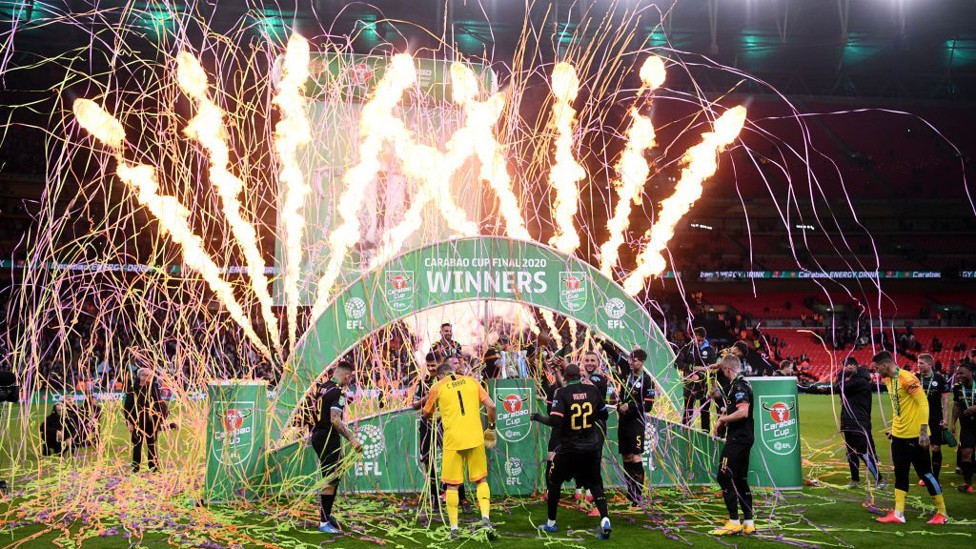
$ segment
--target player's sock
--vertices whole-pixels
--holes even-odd
[[[628,497],[632,501],[638,501],[641,493],[641,485],[638,483],[637,476],[642,473],[642,466],[640,463],[628,462],[624,464]]]
[[[944,497],[942,494],[938,494],[931,497],[937,509],[937,513],[941,514],[945,517],[947,514]]]
[[[733,525],[739,525],[741,524],[740,520],[736,518],[737,519],[730,519],[729,522]]]
[[[321,522],[328,522],[328,518],[331,516],[334,502],[336,497],[335,494],[320,494],[321,506]]]
[[[550,482],[548,489],[549,494],[547,500],[547,518],[554,522],[557,515],[558,506],[561,495],[561,487]]]
[[[636,500],[640,502],[643,498],[643,493],[645,477],[643,462],[634,463],[634,472],[635,492]]]
[[[931,467],[933,476],[938,480],[942,464],[942,454],[941,449],[937,451],[932,451],[931,456]]]
[[[556,521],[551,519],[547,519],[547,526],[552,527],[556,525]]]
[[[972,484],[973,468],[973,461],[963,461],[961,464],[962,473],[963,475],[964,483],[970,485]]]
[[[457,489],[448,489],[446,493],[446,504],[449,523],[452,528],[457,528],[458,522],[458,515],[459,495]]]
[[[848,454],[848,464],[852,482],[859,482],[859,463],[857,455],[852,452]],[[870,465],[867,466],[870,472]]]
[[[606,518],[608,515],[608,507],[605,495],[601,492],[599,496],[594,496],[594,502],[595,506],[600,514],[601,518]]]
[[[754,520],[752,519],[745,519],[744,521],[744,525],[748,527],[754,527]]]
[[[485,480],[477,484],[476,490],[478,502],[482,517],[487,518],[489,517],[490,509],[490,489],[488,484]]]
[[[733,480],[732,480],[730,471],[725,468],[721,468],[717,476],[718,483],[722,489],[722,495],[730,520],[738,522],[738,503]]]
[[[735,490],[739,500],[739,503],[743,512],[743,518],[748,521],[753,520],[753,495],[750,487],[747,482],[746,478],[739,478],[734,481]]]
[[[904,518],[905,500],[906,502],[907,491],[902,490],[895,488],[894,492],[895,496],[895,515],[900,518]]]

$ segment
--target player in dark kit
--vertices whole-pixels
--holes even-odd
[[[931,354],[923,353],[918,356],[918,377],[929,402],[929,429],[931,460],[931,472],[938,482],[942,461],[941,446],[944,442],[943,433],[948,424],[949,406],[949,400],[951,393],[951,388],[943,375],[933,370],[934,364],[934,358]],[[919,481],[920,486],[924,486],[924,481]]]
[[[581,358],[581,382],[585,384],[588,383],[595,386],[600,394],[607,398],[607,391],[609,384],[609,379],[598,370],[601,360],[599,353],[592,350],[583,354]],[[583,500],[582,489],[584,488],[581,483],[577,482],[576,490],[574,496],[576,500]],[[597,423],[600,430],[600,435],[605,438],[606,430],[606,421],[601,421]],[[587,504],[593,501],[592,492],[587,489],[586,500]],[[597,510],[594,508],[590,510],[589,516],[597,516]],[[602,455],[602,443],[601,445],[601,457]]]
[[[557,532],[556,519],[562,483],[574,478],[590,489],[601,518],[599,539],[609,539],[611,528],[600,470],[603,440],[598,421],[607,419],[608,411],[603,397],[593,384],[581,384],[579,367],[571,364],[565,367],[566,386],[556,391],[549,417],[536,413],[532,414],[532,420],[544,423],[558,430],[560,434],[552,471],[548,479],[547,522],[539,528],[546,532]]]
[[[724,525],[712,531],[712,535],[751,534],[756,531],[753,519],[753,499],[751,490],[747,483],[747,474],[749,466],[749,455],[754,442],[753,395],[751,384],[741,375],[741,361],[731,354],[723,357],[719,364],[720,375],[728,381],[727,389],[723,393],[723,409],[716,422],[715,430],[716,434],[725,433],[726,442],[720,457],[720,462],[717,480],[722,489],[723,498],[730,517]],[[738,510],[741,504],[745,523],[740,523]]]
[[[559,358],[546,365],[545,371],[541,381],[543,395],[545,399],[547,413],[551,412],[552,406],[556,391],[566,385],[562,370],[565,365],[563,359]],[[550,434],[547,445],[547,459],[545,473],[545,481],[547,486],[553,466],[555,454],[559,439],[559,430],[557,426],[550,429]],[[547,497],[546,493],[543,497]]]
[[[431,456],[436,444],[436,438],[440,438],[441,435],[430,420],[420,415],[418,419],[418,460],[423,470],[429,479],[430,500],[433,510],[438,510],[440,506],[440,491],[437,476],[434,471]],[[414,410],[421,410],[426,401],[430,388],[435,381],[437,364],[436,355],[430,351],[425,358],[425,371],[419,374],[412,406]]]
[[[960,426],[958,441],[958,452],[961,457],[960,463],[965,483],[957,487],[959,491],[965,493],[973,493],[974,489],[972,485],[974,447],[976,447],[976,387],[973,382],[972,364],[962,363],[956,368],[956,384],[953,388],[953,397],[954,403],[950,428],[951,432],[955,434],[957,422]]]
[[[648,354],[640,348],[635,348],[628,358],[629,370],[622,374],[624,381],[620,391],[618,410],[619,419],[618,434],[618,446],[622,459],[627,489],[627,496],[633,506],[640,506],[642,499],[645,474],[642,460],[645,444],[645,434],[648,421],[647,414],[652,410],[656,394],[653,381],[643,369]]]
[[[338,523],[332,515],[332,510],[341,473],[338,468],[341,457],[341,437],[347,439],[356,452],[361,452],[362,446],[343,421],[343,415],[345,404],[344,390],[353,378],[353,366],[344,360],[338,364],[331,380],[322,385],[319,390],[315,410],[315,419],[310,439],[311,445],[319,458],[321,474],[325,482],[320,495],[321,502],[319,531],[334,534],[341,533]]]

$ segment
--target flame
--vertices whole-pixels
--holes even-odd
[[[363,106],[360,121],[359,161],[344,173],[345,192],[340,197],[337,210],[343,222],[329,236],[331,255],[325,271],[318,281],[316,299],[312,308],[312,318],[319,316],[325,309],[347,253],[360,240],[360,223],[358,215],[361,209],[364,196],[362,189],[372,182],[382,167],[379,157],[385,140],[392,136],[402,135],[406,131],[401,121],[392,114],[405,90],[416,82],[416,72],[409,54],[399,54],[393,57],[377,87],[372,98]]]
[[[504,108],[504,97],[500,94],[494,94],[486,101],[480,102],[471,97],[458,100],[463,106],[467,119],[481,121],[493,120],[491,124],[468,124],[472,132],[471,138],[480,164],[480,178],[487,181],[499,199],[502,216],[505,221],[506,232],[510,237],[526,240],[532,240],[525,226],[518,202],[513,192],[506,159],[502,149],[493,132],[494,123],[500,116]]]
[[[200,238],[192,232],[188,220],[190,212],[179,201],[176,197],[160,195],[158,182],[154,167],[142,164],[129,165],[121,156],[122,141],[121,124],[113,117],[92,101],[80,98],[73,104],[73,110],[80,124],[98,140],[113,148],[118,161],[117,174],[121,180],[136,191],[137,198],[158,220],[163,231],[169,233],[175,242],[181,246],[184,259],[190,268],[200,273],[218,298],[254,345],[266,358],[272,359],[271,352],[254,331],[241,306],[234,296],[232,286],[220,277],[220,270],[204,249]]]
[[[627,133],[628,141],[625,149],[616,168],[620,176],[620,180],[613,182],[617,190],[618,199],[613,215],[607,225],[610,233],[608,240],[600,247],[601,272],[609,277],[619,257],[618,249],[624,240],[624,232],[629,225],[629,218],[632,203],[639,203],[641,191],[650,172],[650,166],[644,157],[644,151],[653,148],[655,144],[655,130],[649,117],[641,115],[636,108],[631,108],[632,123]],[[640,73],[643,83],[637,97],[646,91],[651,92],[663,84],[666,74],[664,63],[659,57],[651,56],[643,63]]]
[[[636,295],[642,288],[647,278],[661,273],[666,267],[662,252],[674,234],[674,227],[702,195],[704,181],[717,171],[717,155],[735,140],[745,123],[746,109],[740,105],[725,112],[715,123],[714,131],[703,133],[701,142],[688,150],[682,159],[685,164],[673,195],[663,201],[660,210],[660,215],[651,229],[650,241],[639,256],[637,266],[624,281],[624,289],[631,295]]]
[[[191,138],[197,139],[207,151],[210,159],[210,178],[222,200],[222,209],[247,262],[247,270],[276,351],[280,354],[282,350],[277,318],[272,309],[272,301],[268,288],[268,280],[265,274],[265,264],[258,246],[257,236],[253,225],[242,217],[242,209],[238,197],[245,183],[228,171],[230,161],[222,110],[208,97],[207,76],[197,60],[190,53],[182,52],[177,57],[177,77],[180,88],[196,103],[197,113],[190,121],[184,132]]]
[[[549,176],[549,182],[556,192],[553,208],[556,231],[549,243],[562,252],[571,255],[579,246],[580,238],[573,224],[573,219],[578,209],[579,192],[577,183],[587,176],[581,164],[574,158],[572,150],[573,140],[572,132],[576,112],[572,105],[578,93],[579,81],[574,68],[567,63],[561,62],[556,65],[553,71],[552,81],[553,93],[556,99],[553,106],[553,115],[558,135],[556,140],[555,161]]]
[[[285,262],[284,285],[288,326],[289,351],[294,352],[297,328],[298,292],[298,281],[302,256],[302,239],[305,228],[305,220],[302,211],[310,188],[298,163],[297,148],[310,142],[311,135],[303,92],[303,88],[309,76],[310,51],[307,41],[298,34],[294,34],[290,37],[285,54],[283,75],[273,102],[281,111],[282,117],[275,127],[274,143],[279,162],[279,181],[285,188],[283,211],[278,214],[283,218]]]
[[[466,116],[464,126],[456,131],[446,145],[444,154],[433,147],[416,143],[411,132],[398,123],[396,127],[398,134],[394,140],[396,156],[402,164],[404,173],[411,177],[425,181],[412,201],[403,219],[396,227],[384,234],[380,249],[369,266],[372,269],[393,257],[402,247],[407,238],[419,229],[423,220],[421,213],[427,204],[433,201],[452,230],[466,237],[478,234],[478,225],[467,218],[467,213],[457,205],[450,193],[450,178],[474,152],[475,133],[494,126],[501,112],[480,110]],[[453,101],[458,104],[464,104],[474,99],[478,91],[478,83],[474,73],[461,63],[452,63],[451,70]]]
[[[74,101],[72,106],[75,116],[84,128],[98,140],[117,151],[121,151],[125,138],[124,130],[120,122],[94,102],[87,99],[82,98]]]
[[[541,314],[545,322],[547,328],[551,336],[558,347],[563,347],[563,342],[562,337],[555,323],[555,319],[553,313],[547,309],[541,309]]]

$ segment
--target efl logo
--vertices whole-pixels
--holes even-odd
[[[239,410],[234,409],[230,409],[225,412],[223,419],[224,426],[226,430],[231,431],[237,430],[241,428],[243,424],[244,416]]]
[[[785,402],[777,402],[767,409],[772,420],[777,423],[782,423],[788,421],[790,417],[790,408]]]
[[[522,401],[517,395],[513,394],[508,394],[505,398],[503,402],[504,407],[508,413],[512,413],[520,411],[522,407]]]

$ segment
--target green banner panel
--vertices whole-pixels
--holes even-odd
[[[757,377],[749,378],[754,394],[755,443],[750,454],[750,464],[749,481],[751,486],[767,487],[781,489],[800,489],[803,485],[800,450],[798,393],[796,377]]]
[[[552,310],[585,325],[592,331],[624,349],[640,346],[648,351],[647,369],[659,388],[657,415],[673,414],[681,397],[680,381],[673,365],[674,356],[663,335],[646,310],[616,283],[585,262],[564,255],[542,244],[497,237],[474,237],[442,242],[404,253],[377,269],[363,275],[338,294],[300,340],[289,373],[279,384],[271,429],[276,440],[308,389],[326,367],[372,332],[415,312],[450,303],[484,300],[511,301]]]
[[[532,380],[491,380],[488,390],[498,409],[497,427],[498,443],[496,448],[488,451],[489,484],[494,495],[524,496],[542,492],[544,488],[544,473],[549,427],[530,421],[532,412],[545,413],[545,405]],[[363,455],[346,473],[341,484],[343,492],[420,492],[425,484],[426,474],[419,462],[418,441],[418,412],[410,408],[362,418],[352,426],[364,448]],[[713,438],[699,431],[653,417],[647,432],[648,442],[644,457],[651,487],[711,483],[720,448]],[[310,491],[320,479],[317,460],[313,450],[303,442],[293,442],[271,452],[268,459],[270,480],[276,492],[299,493]],[[624,486],[617,447],[617,417],[612,414],[608,422],[607,444],[604,449],[603,473],[606,486]],[[435,462],[439,469],[440,451],[435,450]]]
[[[267,445],[267,383],[251,381],[210,382],[207,387],[207,394],[209,398],[206,447],[207,465],[204,492],[204,500],[210,503],[225,502],[242,497],[245,487],[251,487],[264,472],[265,449]]]

